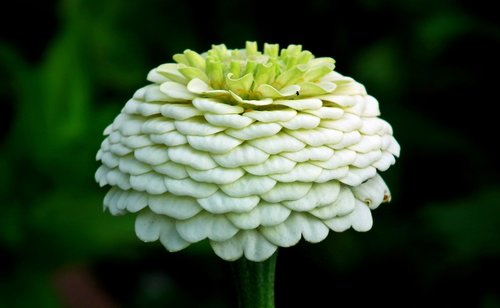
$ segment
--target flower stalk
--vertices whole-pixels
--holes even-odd
[[[243,308],[274,308],[274,291],[275,269],[277,256],[277,252],[266,260],[261,262],[256,262],[250,261],[245,258],[241,258],[231,263],[231,266],[236,286],[238,299],[238,307]]]

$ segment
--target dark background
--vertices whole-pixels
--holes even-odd
[[[76,0],[68,1],[13,1],[0,12],[0,107],[0,307],[234,307],[235,297],[229,267],[212,253],[205,242],[178,253],[167,253],[159,243],[146,244],[136,239],[133,228],[134,215],[115,217],[101,211],[105,190],[94,184],[95,154],[102,139],[102,132],[137,88],[146,84],[146,72],[187,48],[202,52],[213,44],[224,43],[230,48],[243,48],[246,39],[260,43],[301,44],[317,56],[331,56],[337,60],[336,70],[359,81],[379,100],[383,118],[390,122],[403,151],[396,165],[383,174],[393,193],[393,202],[374,211],[374,227],[369,233],[331,233],[325,241],[315,245],[303,242],[292,248],[279,250],[276,285],[277,306],[338,307],[376,306],[393,307],[500,307],[500,186],[498,149],[498,130],[500,29],[494,1],[380,0],[337,1],[311,0],[294,5],[290,2],[223,0],[207,2],[176,0],[158,1]]]

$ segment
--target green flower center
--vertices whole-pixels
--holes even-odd
[[[320,82],[322,77],[333,71],[335,61],[331,58],[315,58],[311,52],[302,49],[302,45],[291,45],[280,50],[278,44],[264,44],[263,52],[258,51],[256,42],[247,42],[245,49],[228,50],[225,45],[213,45],[211,49],[203,54],[199,54],[191,50],[187,50],[180,54],[176,54],[173,58],[178,64],[178,71],[189,80],[198,78],[215,90],[225,90],[230,91],[244,99],[259,99],[276,97],[276,93],[287,88],[287,94],[278,96],[309,96],[315,93],[301,93],[300,88],[310,89],[312,84]]]

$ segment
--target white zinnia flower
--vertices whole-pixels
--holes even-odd
[[[302,51],[300,45],[291,45],[280,52],[278,45],[265,44],[263,53],[259,52],[255,43],[248,42],[244,50],[229,50],[223,45],[218,45],[202,55],[190,50],[174,56],[175,63],[163,64],[149,72],[148,79],[151,83],[136,92],[113,122],[104,132],[106,136],[97,155],[102,164],[95,176],[101,186],[111,185],[103,204],[113,214],[138,213],[135,226],[137,236],[144,241],[160,241],[170,251],[178,251],[194,243],[208,238],[215,253],[225,260],[234,260],[244,256],[249,260],[262,261],[271,256],[277,248],[295,245],[302,237],[309,242],[321,242],[330,230],[341,232],[351,227],[358,231],[368,231],[372,225],[371,211],[390,198],[389,190],[377,171],[384,171],[394,163],[400,149],[389,124],[381,119],[377,100],[367,94],[363,85],[334,71],[334,60],[330,58],[315,58],[309,51]]]

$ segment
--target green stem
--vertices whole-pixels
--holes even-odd
[[[268,259],[262,262],[256,262],[250,261],[243,257],[238,260],[231,263],[237,290],[239,306],[241,308],[274,308],[274,288],[275,268],[277,252]]]

